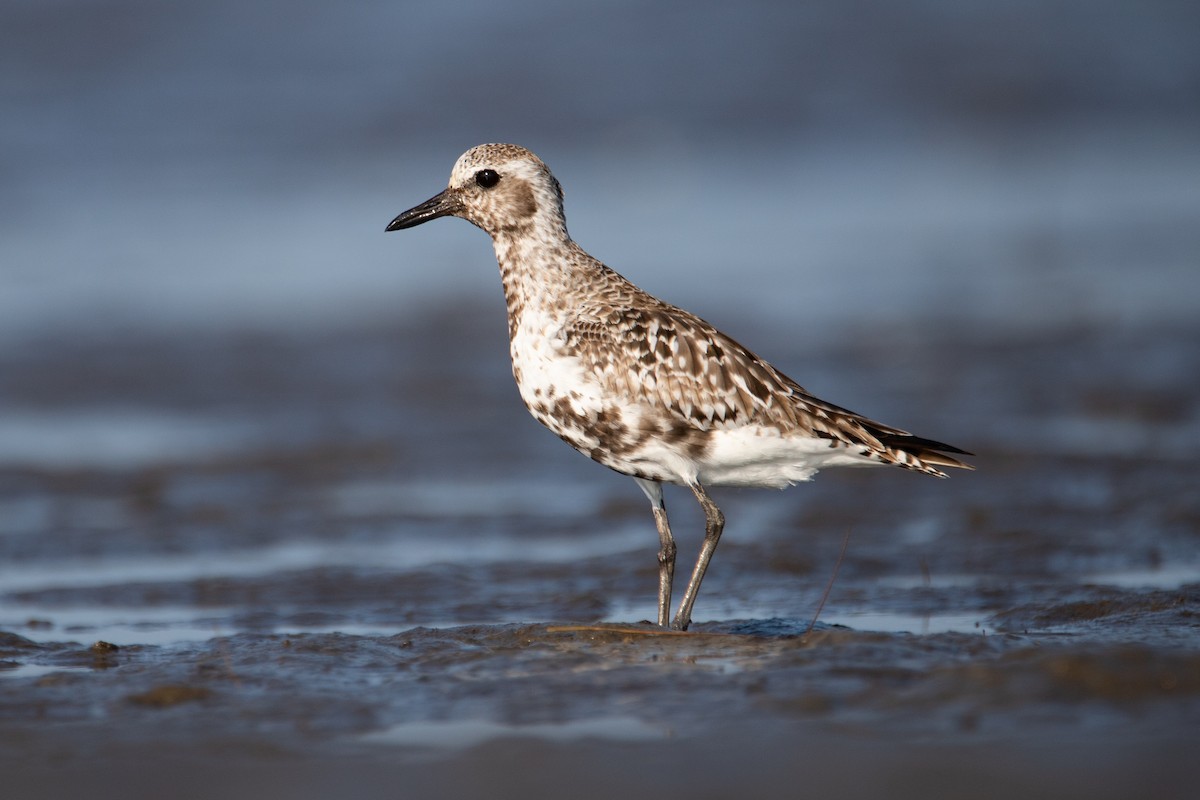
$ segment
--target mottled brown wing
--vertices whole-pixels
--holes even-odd
[[[884,452],[887,448],[878,435],[904,436],[904,431],[875,423],[809,395],[800,386],[734,340],[692,314],[664,303],[643,300],[635,305],[584,308],[564,332],[567,345],[613,394],[631,397],[656,410],[674,425],[683,424],[699,430],[769,424],[790,431]]]

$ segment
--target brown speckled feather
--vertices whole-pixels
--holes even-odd
[[[816,398],[779,370],[699,317],[645,293],[618,274],[597,262],[596,280],[581,293],[586,296],[563,329],[566,346],[603,383],[605,390],[661,411],[671,422],[703,431],[753,425],[775,427],[786,434],[828,439],[830,446],[863,447],[882,462],[944,476],[935,466],[973,468],[946,454],[965,452],[952,446],[917,437]]]

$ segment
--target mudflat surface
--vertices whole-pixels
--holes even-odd
[[[265,792],[296,797],[491,796],[578,796],[794,797],[805,793],[874,796],[1187,797],[1195,786],[1200,708],[1200,507],[1193,450],[1200,427],[1200,329],[1109,326],[976,340],[908,329],[863,332],[836,345],[778,344],[761,350],[819,396],[977,452],[978,471],[940,481],[893,470],[831,471],[786,492],[715,490],[729,525],[685,636],[654,631],[657,537],[644,499],[633,483],[577,456],[525,416],[508,373],[499,308],[431,310],[395,325],[310,334],[117,335],[85,343],[51,339],[1,355],[9,417],[0,432],[7,457],[0,471],[0,760],[9,797],[245,796]],[[693,559],[703,521],[688,493],[668,494],[683,562]],[[847,533],[848,549],[818,625],[808,629]],[[753,341],[753,324],[732,334]]]

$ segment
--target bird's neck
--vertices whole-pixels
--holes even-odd
[[[540,231],[533,227],[519,232],[499,232],[492,237],[508,310],[510,334],[515,330],[522,316],[528,313],[544,313],[569,306],[571,296],[588,281],[587,275],[592,259],[575,244],[566,233],[565,229]]]

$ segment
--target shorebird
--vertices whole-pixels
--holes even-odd
[[[946,478],[940,467],[973,468],[949,454],[972,455],[964,450],[885,425],[816,398],[789,377],[699,317],[650,295],[584,251],[567,233],[561,186],[541,159],[526,149],[512,144],[482,144],[467,151],[454,164],[447,189],[392,219],[386,231],[410,228],[443,216],[459,216],[485,231],[492,238],[506,301],[512,370],[522,400],[534,418],[581,453],[618,472],[632,477],[649,499],[660,542],[658,557],[658,625],[686,631],[703,577],[724,529],[724,516],[705,489],[706,485],[781,488],[808,479],[824,467],[886,465]],[[670,619],[676,548],[664,504],[663,483],[688,486],[700,504],[707,519],[702,547],[674,618]]]

